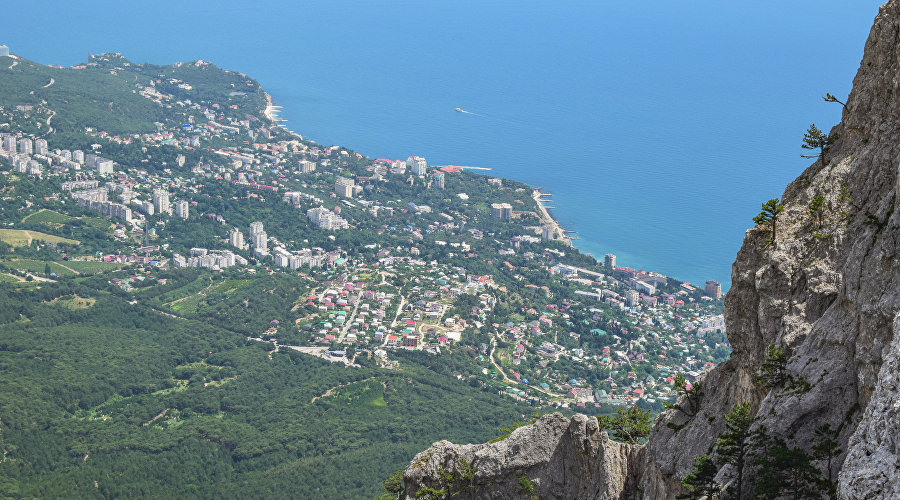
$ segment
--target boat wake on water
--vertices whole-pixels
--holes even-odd
[[[486,116],[476,113],[465,110],[461,108],[457,107],[456,109],[455,107],[455,111],[460,113],[467,114],[475,116],[486,117]]]

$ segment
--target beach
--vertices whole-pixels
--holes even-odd
[[[277,113],[280,106],[274,105],[272,97],[267,93],[265,93],[267,105],[264,111],[264,116],[269,120],[277,124],[278,118]]]
[[[562,241],[567,245],[572,246],[572,240],[567,235],[563,227],[552,217],[547,208],[543,206],[541,199],[541,193],[539,189],[534,189],[532,193],[532,197],[537,205],[540,217],[542,222],[542,226],[550,226],[552,229],[554,239]]]

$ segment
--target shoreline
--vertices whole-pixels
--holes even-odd
[[[532,188],[532,198],[537,206],[542,226],[549,226],[552,228],[553,240],[561,241],[568,246],[577,249],[574,245],[572,239],[568,236],[566,231],[558,221],[552,216],[547,208],[541,203],[541,193],[540,188]],[[267,104],[263,114],[267,119],[277,126],[282,126],[278,123],[277,110],[278,106],[274,105],[271,95],[264,91]],[[290,134],[303,138],[298,134],[288,131]]]
[[[263,112],[264,116],[270,121],[275,123],[275,125],[278,125],[277,121],[278,121],[276,106],[275,106],[271,95],[266,92],[264,92],[266,98],[267,104],[266,108]]]
[[[551,215],[549,211],[542,203],[540,199],[541,195],[541,189],[537,188],[532,190],[532,197],[538,208],[540,215],[542,226],[551,226],[553,233],[553,239],[564,242],[567,246],[575,248],[570,237],[568,237],[566,232],[560,223]]]

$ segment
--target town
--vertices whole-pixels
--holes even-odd
[[[178,76],[184,71],[208,71],[209,62],[195,61],[143,76],[133,89],[150,105],[165,111],[153,131],[114,135],[84,123],[76,135],[49,134],[60,112],[40,103],[0,109],[0,172],[4,186],[38,195],[20,199],[4,193],[4,223],[0,238],[11,247],[0,259],[6,277],[24,282],[67,279],[91,265],[109,274],[108,285],[141,298],[155,287],[153,307],[168,315],[216,320],[224,304],[249,309],[268,297],[249,293],[255,279],[273,279],[273,298],[282,282],[299,288],[255,329],[231,321],[230,328],[245,328],[247,338],[276,350],[297,351],[353,367],[372,362],[386,370],[396,370],[404,352],[417,351],[440,358],[464,352],[472,362],[468,371],[455,370],[456,378],[527,404],[600,412],[612,406],[639,404],[657,410],[676,398],[673,379],[680,374],[690,382],[731,353],[724,333],[721,284],[711,279],[700,287],[652,272],[617,265],[616,256],[608,253],[601,263],[579,252],[545,207],[545,194],[519,182],[482,175],[458,166],[433,166],[416,154],[400,160],[371,159],[341,146],[323,146],[280,127],[272,100],[247,76],[226,71],[221,75],[223,91],[212,98]],[[134,69],[118,54],[102,54],[85,65],[60,70],[104,69],[114,76]]]

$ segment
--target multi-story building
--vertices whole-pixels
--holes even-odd
[[[244,238],[243,234],[240,230],[236,228],[232,228],[229,235],[229,241],[230,245],[236,248],[241,249],[245,248]]]
[[[152,201],[155,211],[160,214],[167,213],[171,213],[171,209],[169,193],[166,189],[154,189],[152,193]]]
[[[316,169],[316,163],[312,161],[306,160],[301,160],[298,165],[298,169],[300,173],[305,173],[303,174],[314,172]]]
[[[553,227],[549,225],[546,225],[542,227],[542,231],[541,235],[543,240],[553,240],[554,238],[554,232]]]
[[[445,189],[445,175],[442,173],[436,173],[434,176],[434,184],[436,188],[441,189]]]
[[[112,174],[114,169],[112,160],[107,159],[93,154],[85,155],[85,163],[88,168],[97,171],[98,174]]]
[[[268,255],[268,237],[265,231],[260,232],[256,233],[252,236],[252,241],[254,248],[254,253],[261,256]]]
[[[8,57],[10,54],[9,47],[6,45],[0,45],[0,57]]]
[[[394,174],[401,174],[401,175],[405,173],[407,167],[407,163],[401,160],[396,160],[391,165],[390,172]]]
[[[25,173],[29,175],[41,176],[43,171],[42,167],[37,161],[31,160],[27,162]]]
[[[335,183],[335,190],[338,195],[343,197],[352,198],[355,184],[355,181],[352,179],[344,177],[338,177]]]
[[[715,299],[720,299],[722,296],[721,285],[718,281],[712,280],[707,280],[705,284],[704,290],[704,294]]]
[[[209,250],[202,248],[191,248],[191,257],[187,258],[177,253],[173,255],[172,263],[173,267],[202,267],[216,270],[231,267],[237,264],[246,265],[247,263],[246,259],[227,250]]]
[[[75,199],[78,206],[98,211],[105,216],[122,219],[127,222],[132,220],[132,210],[127,206],[107,201],[108,191],[106,187],[96,187],[96,181],[93,181],[95,187],[79,191],[72,192],[72,195]]]
[[[99,187],[99,180],[86,180],[68,181],[61,183],[61,189],[67,191],[71,191],[83,189],[91,189]]]
[[[19,149],[19,153],[22,154],[29,155],[33,154],[33,144],[31,139],[23,138],[18,141]]]
[[[625,295],[626,303],[630,308],[638,304],[640,299],[640,293],[634,290],[627,290],[624,295]]]
[[[417,176],[421,176],[425,175],[427,165],[426,161],[423,157],[415,156],[409,156],[406,161],[406,164],[410,167],[412,174]]]
[[[307,216],[313,224],[320,228],[328,230],[337,230],[346,229],[350,226],[347,221],[333,212],[328,210],[323,207],[317,207],[307,211]]]
[[[17,144],[16,137],[12,135],[5,135],[2,140],[2,147],[3,151],[11,153],[15,153],[17,148]]]
[[[646,282],[642,280],[634,280],[633,285],[637,290],[644,293],[648,295],[652,295],[656,293],[656,287],[653,285]]]
[[[179,200],[176,204],[176,215],[183,219],[187,219],[189,216],[189,205],[188,201],[184,200]]]
[[[611,270],[616,268],[616,255],[610,253],[606,253],[604,259],[604,264],[606,268]]]
[[[85,155],[83,151],[79,150],[73,150],[75,151],[71,151],[71,161],[78,162],[76,163],[84,164],[85,162]]]
[[[508,203],[493,203],[491,206],[491,212],[492,216],[499,218],[502,220],[510,220],[512,217],[512,206]]]
[[[47,155],[49,150],[48,147],[48,142],[44,139],[36,139],[33,144],[34,146],[34,150],[35,154]]]
[[[250,224],[249,237],[249,241],[253,241],[256,235],[260,233],[264,232],[264,228],[263,223],[259,221],[255,221]]]
[[[106,187],[99,187],[95,184],[93,187],[81,186],[87,188],[79,191],[72,192],[72,196],[75,198],[83,199],[92,201],[103,202],[108,200],[108,191]]]

